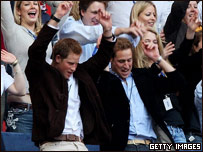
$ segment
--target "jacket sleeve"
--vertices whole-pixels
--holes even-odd
[[[181,25],[182,19],[184,18],[186,11],[186,10],[188,7],[189,1],[174,1],[173,6],[172,4],[171,12],[168,17],[164,27],[164,31],[166,39],[167,42],[171,42],[171,41],[175,44],[177,36],[177,34]]]
[[[54,29],[50,27],[46,24],[45,24],[43,28],[41,30],[37,38],[29,48],[28,53],[29,58],[28,61],[25,71],[28,81],[30,81],[30,78],[35,78],[40,76],[43,71],[43,68],[48,65],[45,60],[46,56],[46,51],[49,44],[54,36],[58,30]]]
[[[97,77],[108,65],[110,61],[110,59],[113,53],[113,49],[116,42],[110,42],[106,40],[103,38],[102,37],[101,43],[98,50],[96,54],[88,60],[80,65],[81,66],[92,76],[94,75],[92,74],[96,74]]]
[[[168,77],[161,77],[157,78],[154,82],[154,87],[158,89],[157,90],[158,92],[166,94],[167,93],[176,93],[176,92],[181,90],[186,84],[186,83],[185,79],[181,73],[176,70],[175,71],[166,73],[166,76]]]
[[[169,60],[174,66],[179,63],[183,60],[184,60],[184,58],[188,56],[192,48],[192,45],[194,41],[194,39],[190,40],[186,39],[186,36],[185,38],[178,49],[174,51],[172,55],[169,56]]]

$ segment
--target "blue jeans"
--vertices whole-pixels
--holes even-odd
[[[33,119],[33,113],[32,109],[26,110],[28,109],[11,108],[8,111],[8,116],[6,122],[7,126],[7,130],[5,131],[10,132],[28,133],[32,133]]]
[[[128,144],[125,148],[124,152],[125,151],[153,151],[149,149],[149,145],[139,144],[140,145]]]
[[[167,127],[169,131],[172,136],[173,139],[175,143],[186,143],[186,138],[184,133],[182,129],[178,127],[167,125]]]

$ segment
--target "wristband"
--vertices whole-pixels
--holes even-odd
[[[11,64],[14,68],[18,63],[18,60],[17,59]]]
[[[106,37],[103,35],[102,36],[104,39],[108,39],[113,38],[113,41],[115,39],[115,35],[114,34],[110,35],[112,36]]]
[[[59,19],[52,14],[51,16],[51,20],[52,19],[58,23],[59,21],[60,23],[60,19]]]
[[[159,56],[158,60],[154,63],[158,65],[161,61],[163,59],[162,56]]]

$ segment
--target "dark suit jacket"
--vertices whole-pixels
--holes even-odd
[[[112,137],[112,142],[108,145],[102,145],[101,150],[124,150],[127,144],[128,137],[129,131],[130,109],[129,102],[119,78],[109,72],[104,72],[99,78],[97,82],[97,87],[102,99],[109,125],[111,127]],[[142,69],[133,69],[132,72],[135,83],[141,98],[145,106],[155,122],[160,126],[162,130],[166,133],[172,142],[173,142],[172,138],[162,119],[160,118],[159,113],[160,110],[157,105],[162,99],[161,95],[165,94],[169,92],[176,92],[178,88],[180,88],[183,83],[184,85],[184,80],[182,76],[176,71],[167,74],[168,78],[161,78],[157,77],[157,73],[161,71],[154,65],[149,69],[144,68]]]
[[[67,111],[68,97],[68,86],[67,81],[60,73],[57,69],[50,65],[45,62],[46,50],[49,43],[52,39],[55,34],[56,34],[57,30],[53,29],[46,25],[44,25],[43,29],[42,29],[34,43],[30,47],[28,52],[29,56],[28,63],[25,72],[30,86],[29,90],[33,107],[33,124],[32,139],[38,147],[38,142],[51,140],[55,137],[61,135],[65,125],[65,119]],[[98,144],[105,143],[110,141],[111,135],[108,128],[103,109],[100,97],[94,84],[93,79],[99,75],[108,64],[113,51],[114,42],[109,42],[103,39],[102,39],[100,47],[97,54],[86,62],[82,64],[79,64],[73,76],[78,79],[79,90],[79,94],[81,102],[80,112],[83,124],[84,136],[84,142],[87,144]]]

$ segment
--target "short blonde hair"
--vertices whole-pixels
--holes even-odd
[[[20,17],[17,12],[17,11],[21,9],[21,7],[22,1],[15,1],[14,8],[14,19],[16,23],[16,24],[21,25],[21,21]],[[38,34],[40,31],[42,27],[42,21],[41,10],[39,0],[38,2],[39,10],[39,14],[37,22],[35,24],[35,31],[34,31],[38,36]]]
[[[144,51],[142,47],[142,40],[140,40],[140,41],[136,48],[135,49],[135,53],[134,53],[135,55],[133,59],[134,59],[134,67],[137,68],[148,68],[150,67],[149,63],[149,59],[144,53]],[[147,28],[147,31],[155,34],[156,36],[157,41],[158,45],[158,47],[160,55],[164,54],[163,53],[163,45],[160,37],[158,33],[152,28]]]
[[[152,6],[155,8],[156,17],[157,19],[157,12],[156,7],[152,1],[136,1],[136,2],[133,6],[131,10],[130,19],[130,25],[136,21],[136,19],[137,21],[139,16],[147,7]]]

